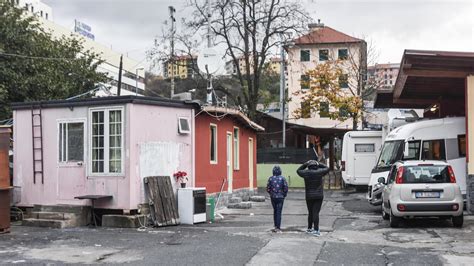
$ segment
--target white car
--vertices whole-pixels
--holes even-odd
[[[384,184],[382,195],[382,215],[384,219],[390,220],[390,227],[398,227],[402,218],[425,217],[430,217],[451,218],[455,227],[462,227],[463,223],[463,199],[460,187],[457,183],[452,167],[447,163],[443,161],[406,161],[404,162],[397,162],[392,165],[387,181],[384,177],[380,177],[378,181]]]

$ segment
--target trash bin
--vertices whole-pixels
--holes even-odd
[[[208,197],[207,200],[207,205],[206,203],[207,211],[207,220],[213,222],[214,222],[215,214],[215,198],[213,197]]]

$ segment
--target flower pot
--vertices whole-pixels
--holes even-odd
[[[181,183],[181,188],[185,188],[186,187],[186,183]]]

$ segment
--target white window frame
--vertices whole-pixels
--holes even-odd
[[[233,154],[234,158],[233,159],[234,171],[236,170],[240,170],[240,131],[239,127],[233,127],[233,141],[234,147]],[[237,134],[235,134],[236,132],[237,129]]]
[[[210,141],[209,145],[210,164],[218,164],[218,131],[217,124],[210,123],[209,129],[210,137]],[[210,128],[213,127],[215,128],[215,143],[214,148],[215,160],[212,160],[211,155],[211,145],[213,136],[212,136]]]
[[[58,152],[57,157],[57,161],[59,165],[67,165],[81,163],[87,161],[87,119],[85,118],[72,118],[70,119],[57,119],[57,142],[56,140],[57,147],[56,151]],[[59,142],[61,137],[60,134],[60,125],[63,124],[68,124],[70,123],[82,123],[83,125],[83,160],[81,161],[61,161],[61,157],[59,153]],[[68,148],[66,145],[66,153],[65,155],[67,160],[67,152]]]
[[[354,152],[357,153],[364,153],[362,154],[371,153],[375,153],[375,143],[355,143],[354,146]],[[361,147],[359,146],[364,146],[369,147],[369,146],[371,147],[370,151],[366,151],[366,150],[361,151],[360,148],[358,151],[358,147]]]
[[[125,108],[122,106],[115,106],[111,107],[107,107],[89,108],[88,134],[89,143],[88,144],[88,176],[123,176],[125,163],[124,162],[125,156],[124,152],[125,134],[124,130],[125,120]],[[92,172],[92,113],[98,111],[104,111],[104,173],[96,173]],[[117,173],[113,172],[109,172],[110,154],[109,156],[110,149],[109,138],[110,134],[109,121],[109,111],[121,111],[121,168],[121,172]]]
[[[181,134],[190,134],[191,132],[191,126],[190,121],[188,117],[178,117],[178,133]],[[189,130],[183,130],[181,125],[181,121],[182,119],[186,121],[188,125]]]

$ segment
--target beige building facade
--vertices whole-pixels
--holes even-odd
[[[288,59],[287,72],[288,70],[288,96],[290,100],[288,104],[288,121],[296,124],[318,128],[328,128],[351,129],[353,126],[353,121],[349,117],[346,121],[333,120],[328,117],[325,110],[312,110],[310,114],[303,118],[296,119],[294,114],[296,110],[302,107],[302,98],[304,93],[310,91],[300,82],[306,78],[306,72],[313,69],[319,64],[330,61],[339,60],[344,73],[340,80],[344,80],[341,86],[343,91],[346,91],[348,95],[357,94],[358,88],[363,86],[357,77],[361,73],[365,73],[366,65],[366,44],[364,40],[352,37],[319,23],[311,25],[309,33],[296,39],[292,45],[287,47]],[[328,108],[332,111],[335,109],[328,104]],[[294,95],[299,92],[300,94]]]

